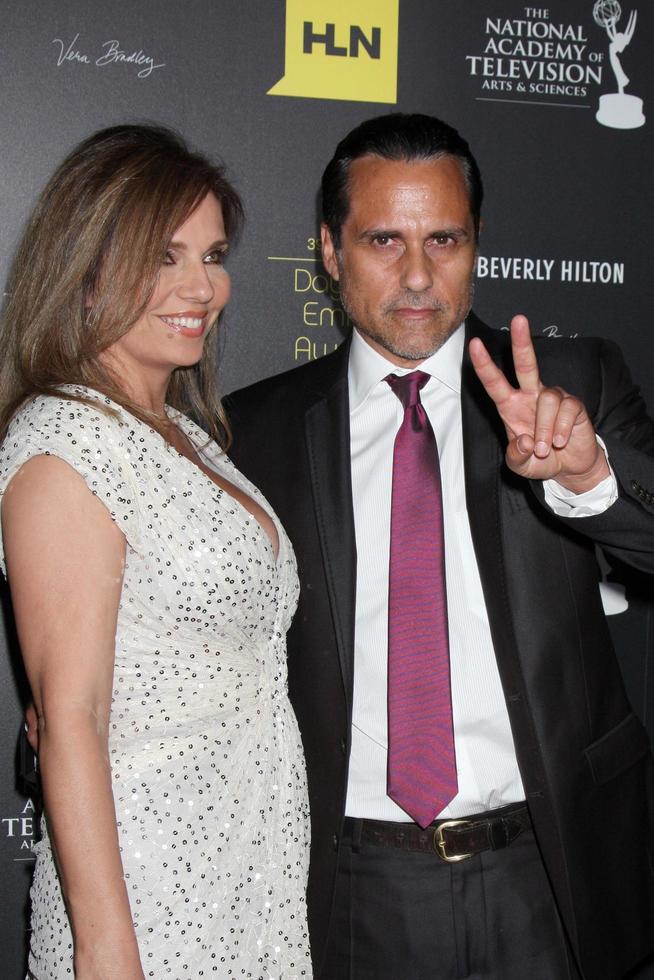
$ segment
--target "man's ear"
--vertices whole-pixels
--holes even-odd
[[[336,251],[330,231],[326,224],[322,223],[321,228],[322,261],[325,268],[333,280],[339,281],[339,273],[336,255]]]

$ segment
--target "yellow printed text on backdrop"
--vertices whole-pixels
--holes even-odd
[[[340,100],[391,103],[397,102],[397,75],[399,0],[286,0],[285,74],[266,94]]]

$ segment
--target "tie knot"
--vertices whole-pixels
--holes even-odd
[[[426,384],[430,377],[427,373],[420,371],[415,371],[403,376],[392,374],[388,375],[385,380],[402,403],[405,410],[420,403],[420,391]]]

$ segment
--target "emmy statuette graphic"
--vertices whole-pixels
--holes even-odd
[[[619,56],[631,42],[636,27],[637,11],[632,9],[625,32],[615,30],[623,12],[617,0],[596,0],[593,9],[593,17],[597,25],[605,29],[609,39],[609,58],[619,91],[601,96],[596,118],[600,124],[608,127],[624,129],[638,128],[644,124],[643,103],[641,98],[625,93],[624,89],[629,83],[629,79],[622,67]]]

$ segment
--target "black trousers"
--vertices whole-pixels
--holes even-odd
[[[444,863],[434,854],[402,851],[359,841],[361,821],[355,820],[351,835],[342,841],[333,918],[322,980],[581,980],[565,937],[533,833],[525,830],[508,848],[484,852],[455,864]]]

